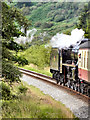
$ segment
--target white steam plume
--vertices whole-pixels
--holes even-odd
[[[67,35],[62,33],[61,34],[57,33],[55,36],[54,35],[50,41],[51,46],[54,47],[62,48],[67,47],[67,48],[71,45],[76,45],[77,42],[82,40],[83,38],[84,40],[84,33],[85,33],[81,28],[80,30],[76,28],[77,29],[75,29],[71,31],[71,35]]]
[[[27,30],[26,37],[24,36],[20,36],[17,38],[18,37],[14,38],[15,42],[17,42],[19,45],[20,43],[25,44],[27,42],[31,42],[34,37],[34,34],[38,31],[34,28],[31,30]],[[24,32],[23,28],[22,27],[21,32]]]

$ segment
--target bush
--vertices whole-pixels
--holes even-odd
[[[28,64],[28,60],[26,58],[22,57],[19,56],[18,59],[18,64],[24,66],[22,65],[27,65]]]
[[[55,10],[56,9],[56,5],[55,4],[51,4],[50,8],[51,10]]]
[[[61,8],[62,6],[61,2],[57,2],[59,3],[56,3],[56,8]]]
[[[20,85],[19,88],[18,88],[20,93],[24,93],[25,94],[28,88],[26,86],[22,85]]]
[[[11,95],[10,88],[11,87],[7,86],[3,81],[1,84],[0,82],[0,99],[9,100]]]
[[[50,18],[54,17],[54,12],[56,11],[51,10],[53,11],[48,12],[47,17],[48,18],[49,18],[52,17]]]
[[[27,15],[30,14],[30,8],[28,7],[24,7],[21,9],[23,13],[23,15]]]
[[[35,23],[35,27],[40,27],[42,23],[39,21]]]
[[[9,80],[7,81],[11,83],[10,84],[15,81],[17,82],[20,81],[21,73],[17,67],[15,67],[11,61],[9,63],[7,60],[3,59],[2,66],[2,77],[6,78],[5,79],[5,81]]]
[[[66,18],[62,15],[56,15],[54,19],[55,22],[59,22],[64,20]]]
[[[28,60],[26,58],[18,56],[13,56],[12,59],[14,61],[20,65],[24,66],[22,65],[28,65]]]
[[[53,23],[49,22],[48,23],[46,22],[41,26],[44,28],[49,28],[53,26]]]

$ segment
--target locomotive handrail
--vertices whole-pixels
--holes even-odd
[[[76,67],[76,65],[64,63],[61,64],[65,66]]]

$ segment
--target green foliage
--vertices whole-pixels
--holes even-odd
[[[2,77],[5,77],[5,81],[7,81],[11,83],[15,81],[17,82],[20,81],[21,73],[18,68],[13,65],[12,61],[8,61],[4,59],[3,58],[2,67]]]
[[[24,58],[26,57],[23,57],[15,55],[15,56],[12,57],[12,61],[16,61],[14,62],[17,63],[20,65],[25,66],[23,65],[28,65],[28,60]]]
[[[32,46],[25,51],[24,52],[20,52],[20,56],[23,56],[28,60],[29,64],[32,63],[36,65],[41,68],[46,67],[44,66],[49,66],[50,60],[50,54],[51,48],[47,47],[43,46],[45,45],[38,46],[40,45],[35,45],[33,46]]]
[[[22,22],[24,23],[21,23],[22,19],[21,18],[22,16],[19,11],[13,8],[10,8],[10,7],[6,5],[7,4],[3,2],[2,5],[2,36],[4,39],[8,39],[9,41],[12,37],[17,36],[19,36],[21,33],[17,27],[15,23],[16,22],[18,22],[18,25],[21,24],[19,25],[24,24],[24,27],[26,23]],[[9,20],[8,18],[9,15]]]
[[[0,85],[0,99],[9,100],[11,95],[10,87],[3,82],[1,82]]]
[[[62,15],[56,15],[54,19],[55,22],[59,22],[64,20],[66,18]]]
[[[7,48],[11,50],[15,50],[17,52],[22,49],[23,49],[21,45],[18,44],[12,40],[13,41],[9,41],[6,45]]]
[[[85,4],[88,4],[84,2],[78,2],[80,3],[74,2],[46,2],[36,3],[32,2],[32,6],[28,4],[28,6],[25,5],[20,7],[21,6],[17,6],[27,12],[23,14],[28,18],[28,19],[32,21],[32,27],[37,27],[39,28],[44,32],[45,29],[50,35],[54,35],[58,32],[62,33],[63,31],[65,34],[65,31],[70,31],[75,28],[77,23],[78,23],[78,17],[79,17],[81,12],[84,7]],[[45,27],[44,29],[43,24],[44,23],[48,23],[51,22],[53,23],[53,26],[49,27]],[[88,31],[89,28],[88,27],[86,31]],[[66,25],[66,26],[64,25],[65,23]],[[22,4],[24,4],[23,2]],[[47,26],[46,24],[45,26]]]
[[[84,6],[84,8],[82,12],[81,11],[81,16],[79,18],[79,22],[77,26],[80,30],[81,27],[85,32],[85,37],[90,38],[90,2],[88,2],[88,4]]]
[[[9,50],[10,49],[5,48],[7,47],[2,46],[2,52],[3,50],[2,55],[2,59],[6,59],[11,60],[13,55],[12,54]]]
[[[19,57],[21,56],[17,57],[17,60],[18,64],[24,66],[24,65],[28,65],[28,60],[23,57]]]
[[[25,33],[27,29],[30,24],[29,24],[28,20],[24,17],[23,16],[18,9],[17,9],[13,7],[12,8],[9,6],[4,2],[2,2],[2,61],[3,59],[2,64],[2,77],[6,78],[5,79],[5,81],[7,81],[11,83],[15,81],[18,81],[16,82],[20,81],[21,73],[13,64],[12,59],[13,61],[14,56],[11,52],[10,50],[15,50],[17,52],[21,49],[23,49],[23,47],[19,45],[15,42],[14,43],[13,37],[18,37],[20,35],[26,35],[24,34],[21,32],[20,33],[20,28],[23,26],[25,30]],[[20,62],[19,60],[20,64],[26,64],[27,62],[28,61],[24,58],[22,58],[20,59],[19,57]]]
[[[42,4],[42,6],[36,7],[38,6],[33,6],[38,8],[36,9],[35,7],[35,9],[31,11],[31,15],[29,15],[29,20],[33,21],[32,22],[32,24],[37,22],[38,21],[42,21],[42,23],[45,19],[46,21],[46,17],[48,13],[48,12],[50,9],[48,5],[46,4]]]
[[[25,6],[25,7],[29,7],[37,3],[27,2],[17,2],[16,6],[20,8],[21,8]]]
[[[25,94],[26,93],[28,88],[26,86],[22,85],[21,84],[18,88],[20,93],[24,93]]]
[[[32,118],[30,119],[36,118],[40,120],[41,119],[46,119],[51,120],[51,118],[56,118],[60,119],[65,118],[70,118],[74,119],[75,117],[72,112],[68,109],[61,103],[54,100],[54,99],[47,95],[42,92],[38,89],[33,86],[29,86],[28,84],[28,90],[27,94],[23,94],[21,95],[19,94],[17,99],[7,101],[3,101],[2,104],[2,119],[6,118],[7,119],[15,119],[22,118],[20,119],[27,118]],[[18,84],[17,86],[14,86],[18,88]]]
[[[34,45],[39,45],[48,44],[51,38],[51,36],[46,33],[45,37],[43,34],[45,33],[43,33],[35,35],[33,39],[30,44],[31,46]]]
[[[54,35],[58,32],[65,32],[65,30],[69,30],[70,31],[75,28],[76,23],[78,22],[78,18],[80,13],[83,8],[85,3],[80,3],[72,2],[68,3],[64,2],[58,2],[54,3],[50,2],[51,3],[47,2],[46,3],[42,3],[38,4],[40,3],[35,4],[31,7],[28,6],[29,10],[30,8],[30,13],[27,14],[26,12],[26,17],[30,20],[32,21],[32,27],[39,27],[39,28],[43,30],[41,31],[47,30],[48,33]],[[48,28],[49,24],[48,26],[47,23],[51,22],[51,20],[53,25],[49,27]],[[63,23],[64,23],[68,26],[66,28]],[[46,24],[44,24],[45,22]]]
[[[44,24],[43,22],[42,28],[51,28],[53,25],[53,23],[49,22],[47,23],[46,21]]]
[[[40,27],[42,23],[39,21],[35,23],[35,27]]]
[[[64,32],[64,34],[71,35],[71,31],[69,30],[68,30]]]

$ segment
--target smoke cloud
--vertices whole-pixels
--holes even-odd
[[[83,38],[84,40],[84,34],[85,32],[81,29],[76,29],[78,28],[75,29],[71,31],[71,35],[67,35],[62,33],[61,34],[57,33],[55,36],[54,35],[50,41],[50,45],[53,47],[63,48],[67,47],[66,48],[70,47],[70,45],[71,45],[75,46],[77,42],[80,42]]]
[[[26,37],[24,36],[20,36],[17,38],[18,37],[14,38],[15,42],[17,42],[19,45],[20,43],[25,44],[27,42],[31,42],[33,40],[34,36],[34,34],[38,31],[34,28],[31,30],[27,30]],[[21,32],[24,32],[24,29],[22,27]]]

